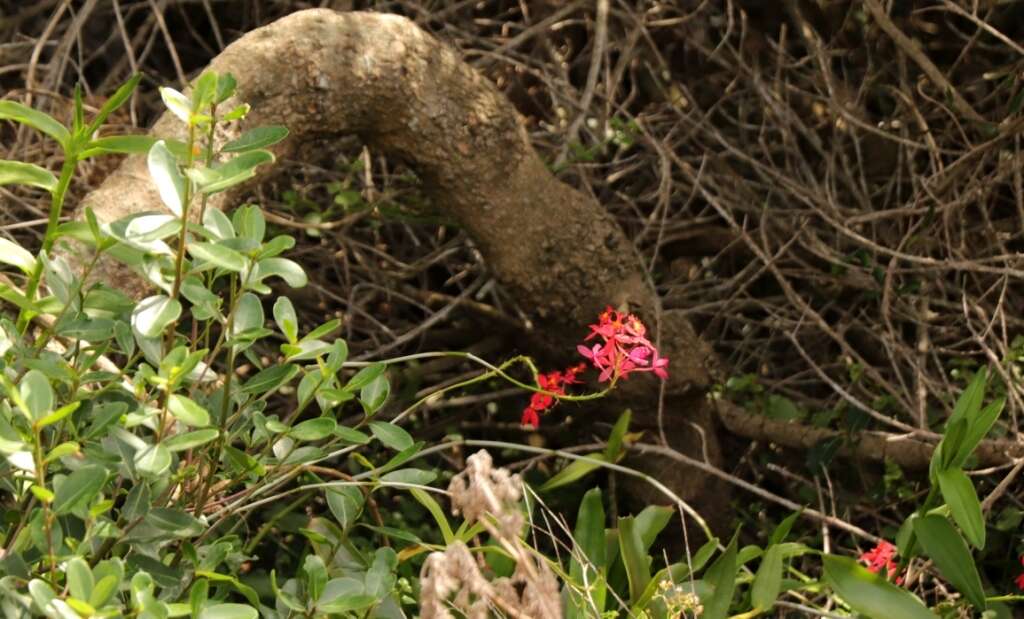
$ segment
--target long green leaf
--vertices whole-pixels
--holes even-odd
[[[153,137],[145,135],[119,135],[98,138],[89,143],[88,148],[79,155],[83,159],[102,154],[146,154],[157,140]]]
[[[540,492],[546,492],[573,483],[593,471],[601,467],[601,463],[606,461],[604,454],[597,452],[596,453],[586,454],[586,460],[579,459],[573,461],[546,482],[540,488]]]
[[[751,599],[755,608],[764,611],[770,610],[774,604],[781,590],[782,578],[783,556],[782,552],[783,548],[777,543],[768,547],[762,558],[751,589]]]
[[[16,243],[0,237],[0,263],[8,264],[18,268],[27,274],[31,274],[34,270],[36,266],[36,261],[34,255]]]
[[[987,380],[987,368],[983,367],[975,374],[970,383],[958,399],[954,407],[954,411],[949,418],[947,423],[951,424],[962,419],[970,419],[976,417],[981,407],[986,388]]]
[[[33,128],[53,138],[66,150],[70,141],[70,133],[64,126],[51,116],[43,112],[31,108],[17,102],[5,100],[0,102],[0,119],[11,120]]]
[[[643,509],[636,517],[636,527],[640,534],[644,552],[649,550],[658,535],[670,521],[676,513],[675,509],[669,507],[657,505],[650,505]]]
[[[986,606],[984,590],[974,561],[965,541],[945,517],[937,515],[928,515],[913,520],[914,531],[926,554],[932,559],[942,575],[961,592],[978,610],[984,610]]]
[[[970,420],[966,431],[957,454],[952,458],[951,466],[961,467],[988,433],[1003,410],[1006,402],[1005,398],[998,398],[983,409],[976,416]]]
[[[969,421],[965,418],[961,418],[948,424],[941,442],[939,448],[936,449],[936,453],[941,453],[941,457],[936,472],[954,466],[953,462],[964,443],[969,425]]]
[[[284,139],[289,133],[287,128],[282,126],[264,126],[250,129],[238,138],[224,145],[221,152],[243,152],[270,146]]]
[[[824,566],[823,579],[854,611],[872,619],[937,619],[918,598],[909,592],[896,586],[878,574],[872,573],[852,559],[827,554],[823,559]]]
[[[645,609],[659,591],[659,584],[666,580],[674,584],[682,582],[692,574],[700,571],[717,549],[719,538],[713,538],[704,544],[692,557],[690,564],[682,563],[673,564],[658,571],[652,578],[646,590],[638,600],[630,600],[633,604],[631,611],[636,614]]]
[[[737,570],[737,541],[738,535],[734,535],[729,545],[721,556],[710,566],[703,577],[713,588],[713,592],[709,600],[703,601],[705,611],[701,619],[725,619],[732,601],[735,590],[735,578]]]
[[[581,600],[574,591],[570,591],[570,602],[566,608],[567,619],[592,617],[595,610],[598,616],[604,611],[607,588],[606,581],[605,513],[600,488],[593,488],[585,494],[579,509],[573,536],[575,545],[570,564],[570,576],[573,582],[583,587],[582,592],[586,597]]]
[[[626,409],[622,414],[617,421],[610,434],[604,453],[605,457],[608,462],[616,462],[622,454],[622,447],[625,435],[628,430],[631,420],[632,413],[630,409]]]
[[[0,160],[0,185],[15,184],[27,185],[43,189],[52,193],[56,189],[58,182],[57,178],[49,171],[37,165],[16,161]]]
[[[796,520],[802,513],[803,510],[792,513],[788,516],[778,525],[769,538],[769,545],[779,544],[784,542]]]
[[[958,468],[944,470],[938,473],[938,479],[942,495],[956,523],[962,530],[970,543],[980,550],[984,548],[986,539],[986,528],[979,500],[972,482],[962,470]]]
[[[87,135],[93,135],[112,113],[127,101],[141,80],[142,74],[135,74],[126,82],[120,86],[110,98],[108,98],[88,127]]]
[[[443,510],[434,498],[427,492],[419,488],[407,488],[414,498],[419,502],[431,513],[441,532],[442,538],[446,545],[450,545],[455,539],[454,533],[448,520]]]
[[[620,552],[626,571],[629,587],[630,599],[636,599],[640,597],[646,588],[650,580],[650,573],[647,555],[644,551],[640,533],[635,524],[635,519],[631,516],[619,518],[618,524]]]

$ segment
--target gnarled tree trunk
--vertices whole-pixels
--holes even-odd
[[[534,150],[516,112],[497,89],[447,48],[404,17],[372,13],[337,13],[327,10],[306,10],[244,35],[211,62],[213,70],[232,73],[238,80],[238,99],[252,105],[250,116],[221,139],[230,140],[250,125],[283,124],[292,134],[277,152],[301,158],[303,141],[328,135],[357,134],[371,147],[406,160],[420,173],[437,206],[459,221],[476,242],[490,269],[532,316],[537,330],[568,346],[561,334],[576,336],[606,304],[628,308],[650,321],[660,318],[661,346],[671,362],[665,413],[673,439],[684,452],[716,462],[720,457],[714,427],[703,395],[710,378],[706,366],[711,354],[684,318],[673,312],[659,313],[657,295],[645,277],[636,250],[604,208],[593,199],[554,178]],[[131,157],[84,201],[104,222],[137,212],[163,209],[147,173],[145,157]],[[700,507],[711,483],[697,471],[679,471],[675,464],[664,467],[664,481]],[[631,405],[637,413],[656,410],[657,388],[632,380]],[[152,128],[156,136],[180,136],[184,127],[167,113]],[[104,277],[116,286],[126,276],[109,264]],[[212,206],[227,207],[234,200],[230,193],[216,196]],[[653,428],[654,414],[640,415],[639,423]]]

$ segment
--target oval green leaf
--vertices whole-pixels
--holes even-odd
[[[320,440],[332,435],[337,427],[337,423],[334,419],[326,417],[322,417],[302,422],[291,428],[288,433],[291,437],[299,441],[313,441]]]
[[[377,362],[362,368],[351,378],[344,388],[347,391],[354,391],[360,389],[374,380],[385,370],[386,366],[384,363]]]
[[[298,338],[298,319],[292,303],[288,297],[282,296],[278,298],[273,307],[273,316],[278,327],[285,336],[289,343],[294,344]]]
[[[188,252],[194,257],[221,268],[234,272],[241,272],[247,268],[248,261],[246,257],[239,252],[222,245],[203,242],[194,242],[187,244]]]
[[[308,278],[305,272],[299,264],[289,259],[276,257],[262,259],[258,263],[258,276],[261,281],[266,278],[274,276],[282,278],[291,288],[300,288],[305,286],[308,282]]]
[[[98,494],[107,478],[107,473],[105,468],[99,465],[90,465],[74,471],[60,484],[55,493],[55,497],[52,507],[55,513],[61,515],[71,512],[77,505],[88,503]]]
[[[199,619],[258,619],[259,615],[257,610],[248,605],[238,604],[226,603],[209,606],[202,611],[199,615]]]
[[[285,364],[283,365],[275,365],[260,371],[246,382],[242,387],[242,392],[246,394],[262,394],[273,390],[290,381],[299,371],[299,366],[292,364]]]
[[[402,451],[410,447],[414,444],[413,438],[402,428],[391,423],[386,422],[374,421],[369,424],[372,434],[386,446],[397,451]]]
[[[189,398],[179,394],[172,394],[168,400],[168,409],[175,418],[187,425],[195,427],[202,427],[210,425],[210,419],[208,411]]]
[[[353,526],[358,519],[366,499],[361,491],[356,486],[340,486],[326,489],[325,496],[329,508],[343,530],[347,530]]]
[[[219,435],[219,431],[214,428],[207,428],[175,435],[164,441],[163,445],[171,452],[183,451],[204,445],[216,439]]]
[[[80,557],[74,557],[67,561],[65,572],[67,585],[72,596],[77,599],[85,601],[90,599],[94,586],[94,580],[92,572],[87,562]]]
[[[386,375],[381,374],[372,381],[361,388],[359,398],[366,414],[370,417],[377,412],[386,401],[390,392],[390,384]]]
[[[145,447],[136,452],[134,462],[137,470],[145,474],[152,476],[158,476],[165,472],[169,467],[171,463],[171,455],[169,450],[162,443]]]
[[[176,216],[181,217],[184,209],[184,202],[186,194],[186,180],[178,168],[177,160],[167,147],[165,141],[159,139],[149,150],[147,158],[148,170],[156,186],[162,202]]]
[[[38,421],[46,417],[53,407],[54,401],[54,392],[46,376],[38,370],[33,369],[28,371],[22,378],[19,384],[19,394],[34,421]]]
[[[134,309],[131,318],[131,322],[134,329],[145,338],[153,338],[159,336],[167,326],[176,321],[181,314],[182,308],[180,302],[165,295],[155,295],[143,299]]]

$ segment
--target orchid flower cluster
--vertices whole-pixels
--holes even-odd
[[[646,338],[646,327],[635,315],[622,313],[608,306],[599,316],[597,323],[589,325],[590,332],[576,349],[599,371],[598,381],[614,383],[621,378],[626,378],[633,372],[652,372],[663,380],[667,378],[668,358],[660,356],[657,348]],[[552,407],[560,396],[566,395],[565,387],[580,382],[578,377],[588,365],[584,362],[563,370],[537,374],[537,384],[541,391],[533,394],[529,404],[523,411],[521,423],[525,426],[538,427],[541,413]],[[600,342],[586,343],[600,337]]]
[[[889,578],[895,577],[894,582],[898,585],[902,584],[903,578],[897,575],[898,567],[894,559],[898,549],[892,544],[885,540],[881,540],[873,549],[862,554],[859,559],[865,564],[868,570],[873,573],[880,573],[884,567],[885,573]]]

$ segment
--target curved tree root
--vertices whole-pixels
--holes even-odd
[[[516,110],[492,84],[461,60],[456,53],[403,17],[374,13],[303,10],[242,36],[211,62],[210,69],[232,73],[238,79],[237,100],[247,102],[253,107],[243,124],[227,128],[217,139],[227,141],[239,136],[249,126],[280,124],[289,127],[290,138],[275,148],[278,157],[302,158],[302,145],[312,139],[355,133],[370,147],[409,162],[421,177],[435,204],[460,223],[476,243],[490,269],[530,316],[536,331],[533,340],[551,351],[572,349],[573,339],[608,304],[628,308],[649,321],[660,318],[661,348],[671,360],[670,394],[680,394],[704,407],[700,396],[710,381],[707,367],[712,354],[680,313],[659,311],[659,302],[632,244],[598,201],[555,179],[531,145]],[[130,157],[82,203],[92,208],[100,221],[109,222],[139,211],[163,211],[160,200],[148,178],[145,157]],[[682,444],[693,443],[684,436],[695,431],[677,417],[683,414],[701,428],[701,450],[717,460],[718,443],[711,417],[706,410],[675,414],[677,419],[669,420]],[[633,409],[655,408],[657,389],[632,380],[618,391],[631,397]],[[138,289],[133,274],[108,261],[98,271],[97,278],[123,289]],[[681,476],[680,495],[701,503],[700,495],[708,493],[697,472]],[[166,113],[151,130],[158,137],[183,137],[182,123]],[[234,203],[239,192],[227,192],[213,197],[209,207],[223,208]]]
[[[545,331],[557,325],[576,333],[607,304],[630,307],[652,319],[657,300],[646,280],[634,248],[607,212],[595,200],[555,179],[534,151],[514,109],[497,89],[446,47],[403,17],[383,14],[306,9],[243,36],[212,61],[211,69],[232,73],[238,80],[238,99],[252,105],[252,112],[241,126],[230,128],[220,139],[230,140],[250,125],[283,124],[292,132],[277,154],[301,157],[302,144],[313,138],[355,133],[373,148],[412,163],[438,206],[460,222],[477,244],[492,271]],[[148,179],[144,157],[131,157],[85,201],[103,222],[145,210],[163,210]],[[678,383],[706,383],[706,374],[699,366],[699,347],[691,329],[682,340],[669,342]],[[154,135],[182,137],[182,124],[167,113],[153,127]],[[233,200],[231,194],[217,196],[212,206],[225,206]]]
[[[570,346],[572,338],[607,304],[627,308],[650,320],[660,318],[661,346],[672,362],[664,426],[670,443],[716,467],[722,465],[712,408],[703,395],[711,380],[714,355],[679,312],[662,312],[633,245],[599,202],[557,180],[534,151],[518,115],[502,94],[450,50],[405,18],[393,15],[313,9],[297,12],[240,38],[211,62],[212,70],[232,73],[238,81],[237,99],[251,104],[253,110],[243,124],[227,128],[217,139],[229,141],[251,126],[279,124],[289,127],[290,138],[275,148],[277,156],[302,157],[302,144],[323,136],[356,134],[370,147],[409,162],[421,176],[436,205],[460,222],[478,246],[490,269],[530,315],[539,334],[555,348]],[[105,223],[138,212],[164,210],[147,173],[145,157],[130,157],[83,201]],[[687,500],[724,507],[722,488],[702,472],[646,463],[667,476],[666,481]],[[109,261],[101,267],[98,278],[122,289],[133,289],[135,277]],[[634,380],[622,390],[635,410],[655,408],[656,399]],[[184,137],[181,122],[166,113],[151,130],[160,137]],[[222,208],[234,204],[238,193],[226,192],[213,197],[211,207]],[[649,429],[657,426],[653,414],[640,420]],[[746,427],[730,417],[728,427],[734,428]]]

